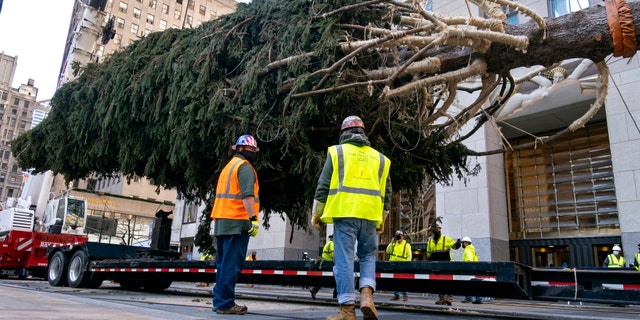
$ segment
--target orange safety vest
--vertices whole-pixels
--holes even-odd
[[[235,220],[249,220],[249,215],[244,206],[238,179],[238,171],[241,165],[245,163],[250,164],[247,160],[234,156],[228,164],[223,169],[218,180],[214,205],[211,214],[211,218],[215,220],[219,218]],[[254,184],[254,211],[257,218],[259,210],[259,196],[258,198],[259,187],[256,170],[251,166],[256,178]]]

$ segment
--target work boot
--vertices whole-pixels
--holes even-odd
[[[319,287],[315,287],[309,290],[311,294],[312,299],[315,300],[316,300],[316,295],[318,292],[320,288]]]
[[[446,302],[444,298],[440,298],[439,300],[434,303],[437,305],[445,305],[446,303]]]
[[[355,304],[346,305],[342,304],[344,305],[340,305],[340,311],[335,315],[329,316],[325,319],[327,320],[356,320],[355,305]]]
[[[361,289],[360,308],[361,311],[364,315],[364,319],[373,319],[377,320],[378,316],[377,311],[375,307],[372,295],[373,295],[373,289],[369,287],[365,287]]]

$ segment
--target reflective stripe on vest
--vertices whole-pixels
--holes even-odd
[[[619,268],[624,267],[624,258],[622,257],[616,257],[615,255],[611,254],[607,256],[608,260],[608,268]]]
[[[249,164],[249,162],[239,157],[233,157],[231,161],[223,168],[217,183],[215,199],[214,205],[211,214],[211,218],[215,219],[220,218],[236,220],[249,220],[249,215],[245,210],[238,179],[238,171],[241,165],[245,163]],[[254,184],[254,207],[256,215],[259,213],[259,190],[257,174],[251,166],[256,178]]]
[[[343,145],[337,145],[336,149],[338,160],[338,173],[339,179],[338,184],[339,184],[337,189],[329,189],[329,195],[334,195],[340,192],[359,194],[369,195],[376,196],[380,197],[382,202],[384,200],[384,196],[381,189],[371,189],[350,187],[344,186],[345,170]],[[378,169],[378,182],[380,183],[384,173],[385,165],[385,157],[382,153],[378,153],[380,163]]]

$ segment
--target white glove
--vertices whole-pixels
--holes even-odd
[[[322,222],[320,218],[322,215],[324,209],[325,203],[320,202],[316,200],[313,201],[312,210],[312,225],[319,231],[321,231],[322,227]]]

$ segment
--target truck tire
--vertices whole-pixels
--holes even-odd
[[[88,282],[85,286],[86,288],[90,288],[93,289],[98,288],[102,285],[103,281],[103,279],[95,274],[93,274]]]
[[[61,251],[57,251],[52,257],[48,263],[47,270],[47,275],[48,281],[51,286],[65,286],[67,283],[67,274],[69,262],[69,257]]]
[[[92,274],[85,269],[87,269],[88,261],[86,253],[82,250],[77,250],[73,255],[69,261],[67,276],[67,281],[70,287],[75,288],[83,288],[87,286],[90,281]]]

